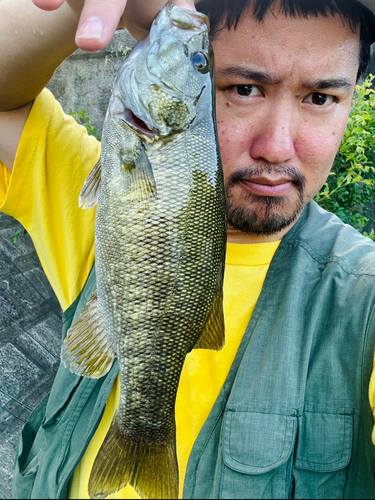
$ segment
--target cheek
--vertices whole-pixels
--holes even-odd
[[[217,109],[217,121],[218,137],[223,165],[228,167],[232,164],[238,165],[249,150],[249,137],[251,134],[251,125],[248,120],[244,121],[233,115],[230,109],[226,110],[219,107]]]
[[[234,156],[237,148],[235,143],[236,139],[236,134],[234,134],[232,129],[229,125],[227,121],[218,118],[217,124],[219,144],[220,146],[221,158],[224,165],[228,164]]]
[[[342,138],[344,131],[338,130],[336,131],[331,128],[329,129],[317,129],[311,130],[304,134],[295,144],[296,157],[297,157],[307,181],[307,189],[313,192],[320,189],[326,180],[330,171]]]

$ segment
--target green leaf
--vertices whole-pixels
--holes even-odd
[[[25,229],[21,229],[16,231],[12,240],[12,243],[15,244],[16,244],[20,236],[23,235],[27,234],[27,230]]]
[[[78,124],[83,125],[86,129],[89,135],[91,135],[95,137],[96,137],[100,142],[101,138],[97,131],[95,126],[92,125],[89,118],[86,114],[86,109],[85,111],[84,109],[79,111],[70,113],[70,117],[71,116],[76,120]]]

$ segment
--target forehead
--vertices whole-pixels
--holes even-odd
[[[359,36],[359,28],[355,34],[339,15],[323,17],[293,18],[274,11],[267,14],[263,21],[259,22],[248,9],[243,15],[236,29],[224,29],[218,33],[213,42],[215,53],[216,67],[219,72],[222,67],[235,65],[250,66],[254,69],[263,70],[283,78],[289,74],[305,74],[310,77],[319,76],[332,76],[339,73],[347,78],[352,75],[356,76],[358,68],[360,47]]]

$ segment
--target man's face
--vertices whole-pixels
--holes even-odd
[[[269,241],[280,239],[297,219],[306,203],[312,199],[326,181],[345,130],[354,91],[359,62],[359,34],[354,34],[349,26],[344,25],[339,16],[302,19],[285,17],[275,11],[259,23],[249,12],[244,14],[236,30],[222,30],[213,41],[216,65],[217,115],[219,139],[223,163],[231,235],[247,233],[247,241]]]

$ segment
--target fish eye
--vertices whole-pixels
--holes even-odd
[[[203,73],[207,73],[209,70],[208,62],[206,56],[201,52],[197,52],[192,55],[192,61],[195,66],[199,72]]]

